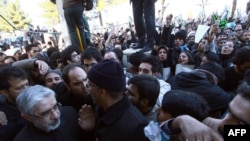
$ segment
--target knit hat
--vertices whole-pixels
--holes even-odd
[[[183,40],[184,42],[185,43],[186,43],[187,35],[187,34],[186,30],[179,30],[175,35],[175,39],[178,38]]]
[[[122,65],[115,61],[110,59],[104,59],[97,64],[92,67],[89,71],[87,75],[89,80],[91,81],[98,86],[105,89],[112,91],[120,91],[125,90],[126,83],[125,82],[125,77]]]

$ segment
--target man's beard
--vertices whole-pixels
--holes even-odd
[[[56,129],[60,126],[61,120],[60,122],[60,118],[57,119],[52,123],[47,126],[42,125],[41,122],[35,120],[33,123],[36,128],[37,126],[37,128],[46,132],[49,132]]]

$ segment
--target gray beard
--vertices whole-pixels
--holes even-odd
[[[60,126],[61,120],[60,122],[60,118],[58,119],[53,123],[47,126],[42,125],[41,122],[37,121],[33,121],[33,125],[37,128],[43,131],[48,132],[49,132],[56,129]]]

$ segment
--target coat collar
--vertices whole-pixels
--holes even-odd
[[[100,122],[104,122],[105,124],[109,125],[111,124],[119,118],[131,105],[131,104],[126,96],[125,95],[122,99],[115,104],[110,107],[105,111],[99,107],[98,108],[98,112],[97,114],[100,119]]]

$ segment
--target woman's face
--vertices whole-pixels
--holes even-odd
[[[199,42],[197,50],[201,52],[205,51],[204,50],[204,48],[207,42],[207,40],[203,39]]]
[[[202,65],[208,62],[209,61],[205,55],[204,57],[203,55],[202,60],[200,65]]]
[[[167,53],[165,49],[160,49],[158,53],[159,60],[161,61],[165,61],[167,58]]]
[[[221,54],[225,55],[229,55],[233,52],[234,48],[234,43],[230,41],[228,41],[224,44],[223,45],[221,49]]]
[[[189,60],[188,56],[185,52],[181,52],[183,53],[180,53],[179,58],[178,60],[180,64],[188,64]]]

